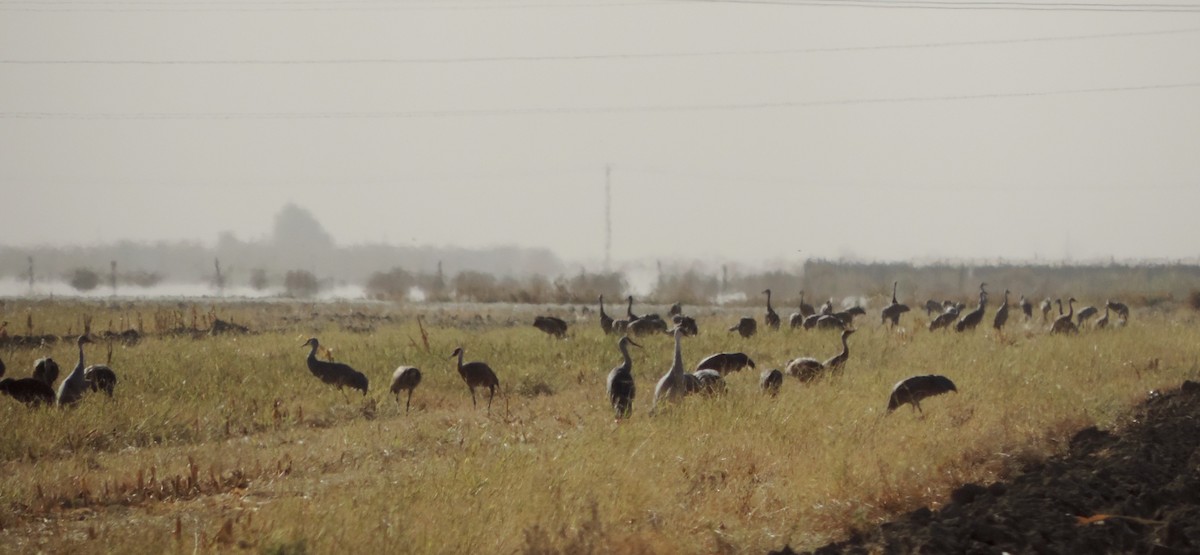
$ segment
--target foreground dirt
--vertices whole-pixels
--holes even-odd
[[[1139,553],[1159,555],[1200,553],[1200,383],[1188,381],[1179,390],[1163,393],[1152,392],[1148,400],[1138,407],[1126,425],[1112,433],[1091,428],[1078,432],[1071,441],[1069,453],[1030,468],[1008,483],[968,484],[956,490],[942,510],[918,509],[891,523],[853,534],[849,539],[816,549],[815,554],[862,553]],[[785,555],[795,553],[787,547],[774,553]]]

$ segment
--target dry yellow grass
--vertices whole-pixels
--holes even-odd
[[[114,400],[92,394],[74,410],[30,409],[0,397],[0,551],[159,553],[241,547],[263,552],[606,553],[761,552],[784,545],[807,549],[921,505],[938,505],[958,483],[1000,480],[1032,460],[1060,451],[1074,430],[1086,425],[1110,426],[1149,391],[1200,377],[1200,337],[1192,313],[1138,313],[1126,328],[1056,338],[1017,322],[1003,338],[982,327],[974,333],[927,333],[918,314],[905,315],[905,333],[880,328],[875,310],[860,319],[844,374],[806,387],[789,377],[777,399],[759,395],[756,370],[730,375],[728,395],[713,399],[690,398],[653,418],[647,416],[655,382],[671,364],[670,336],[643,337],[633,355],[638,394],[633,418],[616,424],[604,394],[604,377],[620,360],[615,337],[602,336],[594,319],[573,323],[571,340],[556,341],[532,328],[533,307],[422,308],[430,350],[426,352],[413,308],[373,305],[264,304],[218,305],[211,313],[265,332],[200,338],[152,335],[133,346],[114,345],[112,365],[121,377]],[[203,327],[209,306],[141,305],[9,301],[3,319],[21,323],[31,315],[36,333],[78,333],[84,314],[93,316],[93,332],[141,320],[147,334],[170,321]],[[792,356],[830,357],[841,348],[834,332],[764,331],[746,341],[724,330],[742,311],[701,310],[701,336],[683,340],[686,366],[715,351],[744,350],[763,368],[780,367]],[[301,342],[312,334],[371,380],[370,395],[337,392],[309,375]],[[886,398],[894,382],[920,372],[951,376],[961,392],[928,400],[923,415],[905,408],[885,417]],[[472,403],[448,355],[458,345],[495,368],[503,387],[490,416]],[[68,371],[75,363],[75,347],[61,343],[45,348],[3,351],[10,375],[25,376],[39,356],[53,355]],[[386,392],[392,369],[403,364],[423,369],[410,414]],[[104,362],[102,345],[87,350],[89,362]]]

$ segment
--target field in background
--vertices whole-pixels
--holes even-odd
[[[638,393],[633,419],[617,424],[604,396],[604,377],[620,360],[615,337],[602,335],[592,314],[562,306],[263,303],[208,304],[5,301],[8,334],[78,334],[89,316],[93,333],[139,327],[146,335],[136,344],[113,343],[111,364],[121,377],[113,400],[93,394],[72,410],[29,409],[0,397],[0,552],[75,551],[155,553],[239,547],[271,553],[326,552],[763,552],[784,545],[808,549],[921,505],[938,506],[959,483],[1001,480],[1031,461],[1062,451],[1073,432],[1086,425],[1113,426],[1146,392],[1200,377],[1200,341],[1195,312],[1185,308],[1135,311],[1127,327],[1064,337],[1048,336],[1039,320],[1027,325],[1015,316],[1003,336],[984,326],[972,333],[927,332],[923,313],[907,313],[900,331],[879,326],[877,310],[859,319],[844,375],[806,386],[789,377],[777,399],[759,395],[757,370],[733,374],[723,398],[691,398],[656,417],[647,417],[655,383],[670,365],[672,342],[668,336],[645,337],[633,354]],[[686,367],[715,351],[745,351],[763,368],[779,367],[795,356],[828,357],[840,350],[836,333],[811,331],[763,331],[747,340],[724,330],[744,314],[761,318],[761,309],[692,309],[702,333],[683,342]],[[305,368],[303,340],[313,336],[371,379],[370,394],[342,393],[317,381]],[[906,408],[885,417],[887,395],[895,381],[918,373],[945,373],[961,392],[928,400],[921,415]],[[495,368],[504,389],[490,412],[475,408],[448,355],[458,346]],[[77,360],[74,345],[64,343],[0,350],[11,378],[27,376],[35,358],[51,355],[69,372]],[[386,392],[392,369],[401,364],[419,366],[425,375],[409,413]],[[572,320],[570,340],[553,340],[529,325],[538,310]],[[203,335],[214,318],[248,326],[252,334]],[[87,347],[88,363],[104,362],[109,350],[104,342]]]

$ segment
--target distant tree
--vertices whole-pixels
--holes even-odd
[[[83,268],[74,269],[69,278],[69,284],[75,289],[82,292],[90,291],[96,288],[100,283],[101,279],[98,273],[89,269]]]
[[[409,272],[401,268],[394,268],[387,272],[375,272],[368,279],[365,289],[367,296],[374,299],[402,300],[407,297],[408,292],[416,283],[416,278]]]
[[[257,268],[251,271],[250,286],[257,291],[261,291],[265,289],[269,286],[269,283],[266,270],[261,268]]]
[[[462,271],[453,278],[452,283],[457,299],[481,302],[496,300],[496,278],[490,274],[474,271]]]
[[[315,218],[311,212],[292,203],[287,203],[275,217],[273,230],[272,241],[278,246],[294,247],[308,249],[331,249],[335,246],[332,237]]]
[[[319,284],[315,275],[310,272],[303,270],[294,270],[286,273],[284,281],[285,290],[288,296],[299,298],[306,298],[315,296],[319,289]]]

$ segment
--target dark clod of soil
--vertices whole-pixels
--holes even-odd
[[[936,512],[924,507],[876,528],[855,532],[850,539],[816,549],[815,554],[852,553],[1109,553],[1200,554],[1200,384],[1189,381],[1174,392],[1155,392],[1133,412],[1132,418],[1114,434],[1088,427],[1074,435],[1068,453],[1030,468],[1007,484],[967,484],[954,491],[948,504]],[[793,553],[788,546],[778,553]]]

